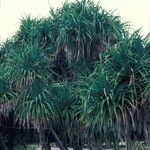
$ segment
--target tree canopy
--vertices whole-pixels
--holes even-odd
[[[11,123],[9,125],[14,127],[9,135],[11,137],[12,132],[19,128],[29,129],[34,128],[39,134],[39,142],[42,146],[41,150],[49,150],[49,137],[54,136],[54,141],[61,150],[66,150],[69,145],[76,150],[81,150],[85,145],[92,150],[97,149],[103,149],[104,146],[119,149],[119,143],[125,140],[127,149],[131,150],[133,145],[132,143],[136,141],[145,141],[148,146],[150,145],[149,105],[150,85],[150,41],[149,37],[142,37],[139,30],[130,35],[128,29],[128,24],[122,22],[120,17],[106,11],[99,4],[95,4],[91,1],[84,0],[71,3],[66,2],[62,7],[55,10],[51,9],[48,18],[33,18],[29,16],[21,19],[20,27],[13,37],[7,40],[1,45],[0,52],[0,129],[4,129],[6,125],[5,120]],[[5,131],[0,132],[0,147],[5,150],[12,150],[14,146],[8,147],[10,139],[2,140],[1,134],[5,136]]]

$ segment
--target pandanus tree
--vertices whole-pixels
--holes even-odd
[[[115,44],[125,36],[125,32],[124,30],[125,24],[121,23],[119,17],[113,16],[114,15],[108,13],[104,10],[98,5],[96,5],[92,2],[83,0],[83,1],[70,4],[69,3],[65,3],[61,9],[59,9],[55,12],[51,11],[51,17],[58,32],[58,35],[56,41],[57,46],[57,50],[56,52],[58,53],[63,50],[71,61],[79,60],[83,59],[94,59],[98,57],[98,53],[104,50],[108,47],[107,46]]]
[[[50,150],[48,138],[46,133],[51,132],[57,144],[62,150],[66,150],[68,146],[72,146],[76,150],[83,149],[85,143],[91,150],[98,149],[103,149],[103,145],[112,146],[116,149],[119,149],[119,142],[126,141],[127,149],[132,149],[132,142],[131,137],[134,136],[138,140],[138,135],[145,128],[144,138],[149,145],[150,132],[148,132],[149,126],[149,69],[150,53],[148,38],[143,39],[140,35],[138,31],[130,36],[126,28],[126,24],[121,22],[120,18],[116,16],[90,1],[83,0],[72,3],[66,2],[63,7],[56,10],[51,9],[49,17],[40,19],[29,17],[23,18],[19,29],[14,36],[3,44],[0,50],[0,114],[3,115],[12,111],[15,123],[28,128],[33,127],[39,132],[39,140],[42,150]],[[0,144],[6,147],[5,142],[1,142]]]
[[[48,88],[49,83],[50,85],[53,81],[52,76],[53,72],[52,70],[53,64],[51,59],[47,57],[42,49],[38,44],[39,43],[35,42],[34,43],[26,45],[24,47],[16,49],[8,54],[6,65],[9,66],[9,79],[8,79],[11,87],[17,94],[19,98],[18,99],[17,106],[15,109],[15,116],[21,125],[29,127],[30,124],[33,124],[38,131],[39,132],[40,142],[42,149],[49,149],[46,142],[44,133],[45,131],[48,127],[51,124],[50,129],[55,133],[52,129],[52,125],[51,123],[55,116],[52,103],[52,99],[50,93],[47,88]],[[58,139],[57,135],[55,135]]]
[[[14,143],[13,137],[7,133],[9,135],[7,139],[4,138],[2,133],[3,131],[2,129],[4,124],[3,123],[2,118],[7,118],[5,119],[10,121],[7,121],[9,125],[13,125],[13,118],[14,118],[12,114],[13,114],[14,109],[17,103],[17,95],[10,87],[8,79],[9,75],[9,68],[3,63],[6,61],[6,57],[4,49],[6,48],[2,47],[0,50],[0,61],[1,59],[0,66],[0,119],[1,117],[0,126],[1,129],[0,134],[0,147],[5,150],[7,150],[7,144],[9,149],[10,148],[11,149]],[[11,47],[11,42],[7,41],[6,40],[6,45],[4,45],[8,48]],[[15,130],[11,129],[9,131],[10,133],[14,133],[12,132]],[[6,144],[5,142],[6,140]],[[8,44],[8,47],[7,46]],[[13,117],[10,117],[11,116]],[[5,134],[5,131],[4,132]]]
[[[142,41],[142,37],[136,32],[131,36],[131,38],[123,40],[113,47],[110,48],[109,51],[100,54],[100,59],[97,63],[94,71],[83,83],[83,88],[81,93],[83,101],[83,113],[85,124],[87,124],[89,128],[93,128],[92,137],[95,129],[97,129],[95,132],[99,132],[101,142],[98,143],[108,142],[106,141],[114,142],[115,147],[117,142],[123,141],[120,139],[126,139],[127,149],[132,149],[131,136],[132,132],[135,131],[138,126],[142,120],[138,121],[139,111],[142,106],[143,108],[143,103],[149,104],[145,99],[144,92],[146,89],[146,85],[145,80],[148,81],[149,63],[149,51],[145,47],[146,43],[146,39]],[[108,133],[112,135],[112,137],[108,135]],[[146,133],[147,137],[150,133]],[[113,139],[117,140],[119,141],[113,141]],[[106,137],[104,138],[101,139],[101,137]],[[111,139],[109,141],[109,136]]]
[[[57,83],[53,84],[51,93],[53,96],[55,111],[57,111],[58,116],[59,120],[58,124],[61,124],[62,126],[62,136],[64,140],[65,138],[64,144],[66,141],[66,146],[68,145],[72,146],[75,150],[79,150],[83,148],[84,144],[84,125],[83,127],[81,120],[80,122],[81,115],[80,111],[81,103],[80,99],[78,95],[78,86],[76,82],[72,82],[64,81],[65,82]],[[69,141],[67,144],[67,140]]]

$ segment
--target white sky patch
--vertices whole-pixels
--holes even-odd
[[[49,5],[54,8],[59,7],[66,1],[64,0],[0,0],[0,42],[5,40],[13,35],[18,28],[19,27],[20,19],[24,16],[29,15],[29,14],[34,17],[41,17],[48,16],[49,12]],[[116,10],[114,14],[119,15],[122,17],[123,21],[128,22],[128,20],[131,24],[133,29],[135,30],[142,27],[142,33],[146,35],[150,30],[150,0],[100,0],[99,3],[104,9],[109,10]],[[94,0],[95,3],[99,2],[97,1],[99,0]],[[75,0],[68,0],[70,2]]]

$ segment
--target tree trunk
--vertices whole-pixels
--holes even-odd
[[[41,150],[50,150],[50,147],[46,136],[45,135],[45,130],[41,129],[39,129],[39,136],[40,142]]]
[[[82,144],[80,139],[81,138],[76,135],[74,135],[73,140],[73,146],[74,150],[82,150]]]
[[[0,132],[0,150],[8,150],[3,138],[2,134]]]
[[[9,118],[7,119],[8,125],[9,126],[11,127],[6,130],[6,131],[8,134],[8,141],[7,143],[8,147],[7,145],[8,149],[9,150],[13,150],[14,148],[15,141],[16,135],[16,129],[14,128],[15,126],[14,117],[14,113],[10,112],[12,113],[9,113]]]
[[[89,142],[88,141],[88,146],[90,150],[102,150],[103,148],[102,149],[102,144],[101,140],[95,139],[97,138],[93,136],[93,137],[88,140]]]
[[[145,131],[145,142],[147,146],[150,146],[150,125],[145,125],[144,131],[145,129],[144,133]]]
[[[145,142],[147,146],[150,146],[150,123],[147,116],[146,117],[144,123],[144,132]],[[148,114],[147,113],[147,115],[148,115]]]
[[[125,136],[126,146],[126,150],[132,150],[132,143],[130,135],[130,130],[129,121],[127,115],[127,113],[125,113]]]
[[[13,150],[14,149],[14,145],[16,134],[15,129],[11,128],[13,129],[9,129],[8,132],[9,132],[8,141],[8,150]]]
[[[119,145],[119,141],[117,142],[116,142],[114,146],[114,150],[119,150],[120,149]]]
[[[50,130],[53,135],[55,139],[57,144],[61,150],[66,150],[66,149],[63,144],[61,140],[60,140],[58,136],[54,130],[53,127],[50,127]]]

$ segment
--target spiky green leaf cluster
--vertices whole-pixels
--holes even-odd
[[[70,144],[75,137],[84,141],[82,145],[87,144],[110,143],[114,143],[124,141],[128,134],[131,136],[131,132],[140,133],[138,127],[143,129],[149,120],[149,115],[150,79],[150,57],[149,38],[143,38],[138,31],[131,35],[127,32],[126,24],[122,23],[119,17],[107,12],[97,4],[97,5],[90,1],[83,0],[72,3],[66,2],[63,7],[56,10],[50,10],[50,15],[46,18],[35,18],[29,17],[23,18],[19,29],[13,37],[5,42],[0,48],[0,114],[5,114],[5,109],[8,112],[13,112],[15,120],[25,127],[26,125],[30,128],[32,126],[47,128],[51,126],[64,129],[61,136],[65,139],[69,138]],[[139,124],[138,118],[140,114],[144,114],[143,120]]]

